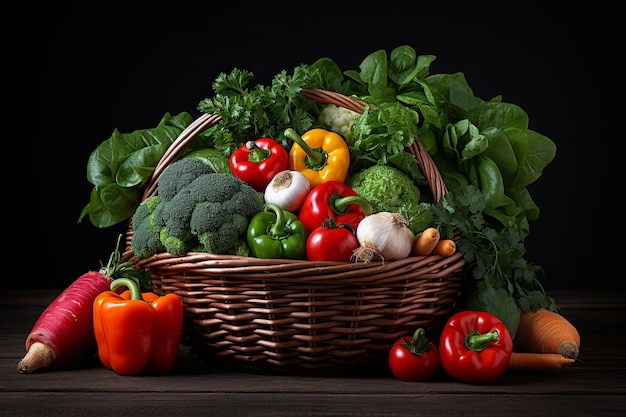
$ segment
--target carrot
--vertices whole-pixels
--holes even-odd
[[[39,317],[25,340],[26,355],[18,362],[17,369],[18,373],[28,373],[49,368],[60,368],[73,365],[96,353],[97,349],[93,324],[93,303],[97,295],[109,289],[114,276],[137,276],[137,270],[128,262],[119,264],[120,254],[117,250],[112,254],[107,266],[98,271],[90,271],[82,275],[66,288],[46,308]]]
[[[542,308],[535,312],[528,310],[522,313],[514,341],[514,346],[516,351],[538,353],[552,353],[559,354],[567,358],[577,359],[579,355],[580,336],[576,328],[566,319],[561,314]]]
[[[414,255],[422,256],[426,256],[430,255],[436,246],[440,239],[440,234],[438,230],[434,227],[428,227],[422,231],[418,237],[413,241],[412,251]]]
[[[553,353],[531,353],[513,352],[507,366],[507,370],[513,371],[543,372],[548,371],[557,370],[574,363],[575,359],[571,358],[567,358],[559,354]]]
[[[456,243],[451,239],[440,239],[431,254],[436,255],[444,256],[445,257],[450,256],[456,252]]]

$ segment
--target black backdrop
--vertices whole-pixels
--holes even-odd
[[[405,43],[414,47],[419,54],[433,54],[438,58],[431,66],[431,73],[464,72],[475,94],[485,99],[501,94],[504,100],[521,106],[530,116],[530,128],[551,138],[557,144],[557,156],[530,190],[541,211],[526,240],[527,260],[545,268],[541,280],[546,290],[580,290],[625,289],[616,265],[621,248],[622,211],[618,205],[612,179],[617,173],[620,113],[616,108],[623,85],[615,65],[620,54],[616,14],[600,1],[585,9],[575,9],[567,2],[552,3],[549,10],[519,1],[517,6],[490,6],[483,2],[466,1],[459,5],[424,6],[416,2],[383,2],[366,7],[365,3],[343,4],[272,2],[271,6],[222,3],[220,9],[190,1],[164,3],[140,1],[132,5],[72,6],[62,10],[62,19],[44,20],[38,27],[36,76],[37,92],[37,128],[35,156],[40,174],[51,187],[39,187],[47,203],[37,202],[35,211],[43,232],[37,252],[25,252],[24,271],[34,262],[48,272],[13,280],[9,287],[62,289],[83,273],[106,262],[120,232],[125,232],[127,224],[98,230],[86,219],[76,223],[93,187],[86,180],[86,163],[91,152],[116,129],[126,132],[155,126],[164,114],[186,111],[197,117],[197,102],[211,94],[210,85],[217,75],[237,67],[253,71],[257,82],[267,83],[275,73],[328,55],[343,69],[355,69],[366,55],[378,49],[390,50]],[[51,172],[50,157],[56,161]]]

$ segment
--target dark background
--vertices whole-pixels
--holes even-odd
[[[257,82],[268,83],[276,72],[329,56],[343,69],[356,69],[365,56],[381,48],[388,51],[407,43],[419,53],[437,56],[430,73],[464,72],[476,95],[485,99],[501,94],[504,100],[521,106],[530,116],[530,127],[556,142],[557,156],[529,191],[542,211],[526,240],[527,260],[544,268],[541,280],[546,290],[601,290],[626,288],[617,267],[622,250],[623,210],[616,200],[623,187],[614,186],[623,135],[620,125],[624,114],[617,106],[624,89],[617,62],[622,52],[618,35],[618,14],[600,1],[580,10],[567,2],[554,2],[545,8],[525,2],[504,6],[472,1],[425,6],[417,2],[382,2],[367,6],[363,3],[279,2],[212,6],[193,1],[165,2],[139,1],[127,6],[91,3],[66,7],[52,6],[60,17],[47,19],[47,9],[38,9],[40,20],[31,28],[36,34],[34,77],[31,81],[37,89],[31,108],[35,107],[35,158],[39,179],[33,213],[40,225],[34,251],[19,250],[20,271],[30,271],[34,262],[43,273],[24,273],[8,285],[17,288],[62,289],[81,274],[106,262],[126,224],[99,230],[86,219],[76,223],[93,187],[86,180],[86,165],[89,154],[117,128],[124,133],[155,126],[166,112],[174,115],[184,110],[197,117],[197,103],[211,94],[211,82],[221,73],[236,67],[253,71]]]

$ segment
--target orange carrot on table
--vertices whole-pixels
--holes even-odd
[[[559,354],[553,353],[539,353],[517,352],[513,352],[509,360],[507,367],[507,371],[538,372],[544,372],[557,370],[574,363],[575,359],[571,358],[567,358]]]
[[[514,341],[514,349],[520,352],[543,353],[548,353],[559,354],[567,358],[575,359],[579,357],[580,340],[580,336],[576,328],[565,317],[558,313],[542,308],[536,311],[528,310],[522,313]]]
[[[414,255],[422,256],[426,256],[430,255],[435,248],[440,239],[440,234],[438,230],[434,227],[428,227],[422,231],[420,235],[413,241],[412,251]]]

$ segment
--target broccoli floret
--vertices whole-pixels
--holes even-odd
[[[245,234],[247,231],[249,220],[246,216],[236,213],[232,215],[227,223],[221,222],[214,228],[206,228],[212,222],[206,223],[206,218],[211,216],[214,211],[213,207],[206,206],[206,211],[199,205],[194,212],[192,219],[192,230],[196,233],[204,251],[211,253],[221,253],[238,254],[240,244],[245,241]]]
[[[169,253],[176,256],[182,256],[192,249],[194,244],[193,236],[189,233],[186,237],[181,237],[175,236],[170,234],[168,228],[162,228],[159,235],[160,240],[165,250]]]
[[[156,195],[148,198],[138,206],[132,218],[133,233],[131,240],[131,246],[133,251],[138,258],[144,258],[164,249],[160,239],[160,227],[155,223],[154,213],[161,201],[160,196]]]
[[[190,187],[195,186],[191,192],[197,195],[201,195],[201,199],[195,207],[190,220],[190,229],[192,234],[197,237],[204,250],[210,253],[242,254],[241,244],[246,241],[246,234],[249,222],[254,215],[263,210],[263,201],[261,195],[249,185],[231,174],[216,173],[204,175],[192,183]]]
[[[199,159],[194,158],[190,158],[190,160],[183,163],[178,163],[181,161],[176,161],[166,168],[161,175],[158,184],[158,193],[162,200],[167,201],[171,200],[181,189],[190,183],[202,174],[215,172],[213,168]]]
[[[364,169],[351,176],[346,182],[357,194],[372,203],[374,212],[380,212],[384,211],[400,213],[409,223],[409,227],[414,234],[421,232],[424,228],[432,224],[433,219],[428,204],[420,202],[421,193],[417,185],[403,172],[391,166],[378,164]]]
[[[155,211],[155,223],[167,231],[162,233],[162,237],[172,237],[177,239],[186,241],[193,238],[189,225],[192,213],[196,205],[201,201],[200,196],[192,194],[190,186],[193,182],[186,187],[183,187],[170,201],[163,201]]]
[[[151,223],[154,227],[149,242],[153,242],[156,234],[163,250],[180,257],[191,250],[202,250],[213,253],[248,255],[248,250],[245,236],[250,219],[257,213],[263,210],[263,198],[261,193],[230,173],[222,173],[208,172],[197,165],[198,161],[191,159],[182,159],[173,163],[164,171],[158,186],[158,190],[161,200],[151,215]],[[133,250],[138,257],[151,256],[150,249],[154,247],[147,242],[137,242],[137,247],[141,252]],[[177,191],[166,200],[161,194],[162,179],[167,179],[168,192]],[[182,180],[182,186],[176,183],[175,178]],[[179,173],[178,177],[172,176],[172,172]]]

